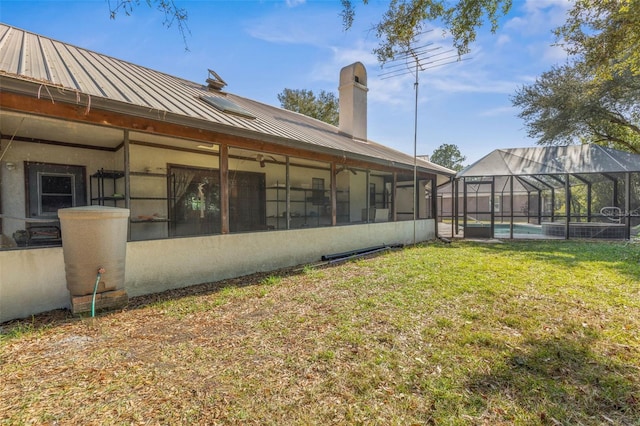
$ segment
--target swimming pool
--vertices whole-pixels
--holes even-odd
[[[513,223],[513,234],[521,234],[542,235],[542,228],[540,225]],[[496,235],[501,234],[499,235],[509,234],[510,230],[510,225],[507,223],[495,223],[494,226],[494,234]]]

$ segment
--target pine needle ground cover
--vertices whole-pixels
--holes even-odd
[[[328,267],[252,276],[133,300],[128,309],[91,318],[72,318],[63,311],[3,325],[0,346],[0,424],[231,424],[290,425],[327,424],[408,425],[414,424],[481,425],[517,424],[528,425],[640,425],[640,245],[628,243],[542,242],[426,244]]]

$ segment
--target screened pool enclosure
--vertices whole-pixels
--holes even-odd
[[[450,226],[452,236],[471,238],[535,238],[558,239],[581,238],[628,239],[637,235],[640,228],[640,156],[592,144],[579,145],[507,149],[496,150],[458,173],[455,180],[439,188],[438,206],[440,218],[446,229]]]

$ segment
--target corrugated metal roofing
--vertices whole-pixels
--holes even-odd
[[[640,155],[625,152],[593,144],[504,149],[496,150],[459,172],[456,177],[507,176],[574,174],[640,172]]]
[[[338,154],[349,153],[406,165],[413,165],[413,157],[375,142],[361,142],[339,133],[338,128],[309,117],[228,93],[210,92],[205,86],[147,68],[12,27],[0,23],[0,72],[12,78],[19,78],[72,90],[88,95],[187,117],[204,120],[221,125],[285,139],[298,143],[307,144],[307,149],[313,150],[314,146],[337,151]],[[252,119],[222,112],[198,98],[202,95],[224,97],[257,117]],[[453,175],[454,171],[418,158],[417,166],[447,175]]]

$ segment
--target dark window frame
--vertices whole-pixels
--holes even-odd
[[[83,206],[87,204],[87,197],[86,190],[87,186],[86,173],[86,167],[78,165],[37,162],[25,162],[25,181],[26,191],[25,210],[26,216],[32,218],[57,219],[57,210],[60,208]],[[51,211],[45,211],[43,197],[47,196],[61,196],[66,194],[58,193],[43,193],[42,182],[42,178],[47,176],[54,177],[70,177],[72,184],[71,199],[71,203],[65,203]]]

